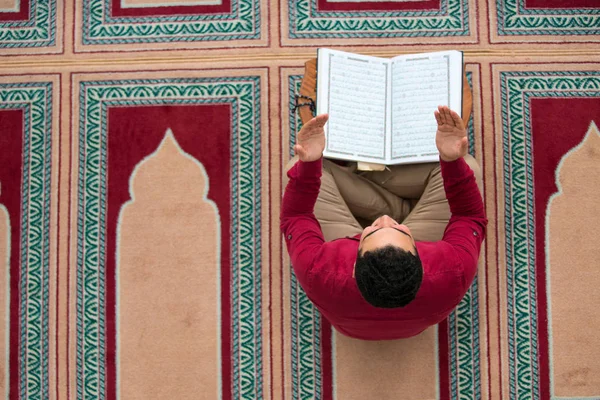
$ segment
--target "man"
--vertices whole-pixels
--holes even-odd
[[[381,340],[411,337],[446,318],[461,300],[475,277],[480,248],[485,235],[487,221],[474,173],[465,160],[466,156],[476,169],[476,165],[467,154],[467,140],[465,127],[459,116],[447,107],[440,107],[434,112],[437,123],[436,143],[440,156],[439,166],[427,166],[429,170],[419,201],[401,198],[385,189],[386,182],[375,185],[376,178],[371,180],[357,175],[322,158],[325,142],[323,127],[329,117],[324,113],[306,123],[298,135],[295,151],[299,159],[288,172],[289,179],[282,203],[281,226],[297,279],[309,298],[340,333],[359,339]],[[379,194],[372,203],[384,204],[381,208],[395,210],[403,217],[409,211],[404,225],[384,214],[362,230],[355,216],[363,220],[381,210],[365,207],[370,203],[358,204],[354,200],[365,195],[361,188]],[[403,176],[401,167],[391,172],[388,181],[411,179]],[[342,183],[345,178],[356,183],[355,193]],[[438,186],[443,186],[446,200],[436,192]],[[325,190],[321,187],[321,177],[337,182],[324,182]],[[320,225],[328,228],[327,243]],[[437,241],[422,241],[436,236],[444,235]],[[315,205],[319,211],[318,220],[315,216]],[[444,215],[449,206],[451,217]],[[419,218],[426,222],[419,226]],[[418,227],[418,234],[410,226]],[[408,184],[409,191],[415,186]]]

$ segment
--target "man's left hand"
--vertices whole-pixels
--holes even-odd
[[[465,127],[463,122],[456,112],[452,111],[446,106],[440,106],[434,113],[437,122],[436,145],[440,154],[440,158],[444,161],[453,161],[466,155],[468,148],[468,141]]]
[[[325,147],[325,141],[324,126],[328,119],[328,114],[321,114],[307,122],[300,131],[297,136],[297,143],[293,148],[301,161],[306,162],[315,161],[321,158]]]

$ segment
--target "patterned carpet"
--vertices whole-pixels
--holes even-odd
[[[594,0],[0,0],[0,322],[0,398],[13,399],[416,399],[600,399],[600,277],[599,234],[600,215],[600,2]],[[340,336],[318,315],[295,280],[278,230],[283,169],[301,121],[289,111],[307,61],[320,45],[381,56],[447,49],[464,50],[466,71],[473,91],[473,116],[469,125],[470,150],[483,166],[485,203],[490,223],[476,281],[456,311],[445,322],[410,340],[369,344]]]

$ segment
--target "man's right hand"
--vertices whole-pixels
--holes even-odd
[[[297,136],[297,143],[294,147],[295,152],[301,161],[306,162],[315,161],[321,158],[325,147],[325,141],[324,126],[328,119],[328,114],[321,114],[304,124]]]
[[[440,106],[434,113],[437,122],[436,145],[440,154],[440,158],[444,161],[453,161],[466,155],[468,148],[468,140],[464,123],[457,113],[451,110],[446,106]]]

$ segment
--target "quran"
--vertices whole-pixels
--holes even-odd
[[[326,146],[323,155],[329,158],[388,165],[438,161],[439,155],[435,142],[437,126],[434,113],[439,105],[446,105],[460,115],[462,106],[463,54],[459,51],[446,51],[398,56],[390,59],[356,54],[321,47],[318,51],[317,70],[317,114],[328,113],[330,118],[325,126]]]

